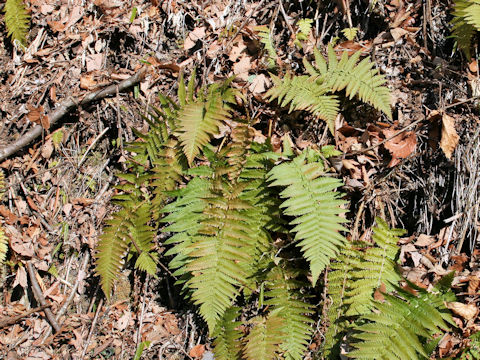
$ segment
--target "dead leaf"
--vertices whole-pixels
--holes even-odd
[[[44,159],[48,159],[50,158],[52,154],[54,149],[52,139],[50,138],[42,147],[41,154]]]
[[[476,315],[478,311],[478,310],[475,304],[465,304],[458,302],[447,302],[446,304],[447,308],[457,315],[460,316],[468,321],[468,320],[472,320]]]
[[[238,79],[242,81],[247,81],[249,76],[248,72],[252,67],[251,62],[251,58],[245,55],[243,55],[238,62],[236,62],[233,66],[233,71],[236,76],[236,79]]]
[[[86,56],[86,68],[87,72],[95,71],[96,70],[100,70],[103,66],[103,55],[104,54],[101,53],[97,54],[93,54]]]
[[[185,50],[189,50],[195,46],[198,40],[202,39],[205,37],[206,33],[206,28],[204,27],[197,27],[192,31],[191,31],[185,40],[184,44],[184,48]]]
[[[202,357],[205,351],[205,346],[201,344],[195,346],[190,350],[189,355],[190,356],[194,358],[198,358]]]
[[[395,29],[391,29],[390,32],[395,42],[396,42],[400,39],[405,35],[408,34],[408,31],[404,29],[400,28],[393,28]]]
[[[435,237],[430,235],[422,234],[421,233],[418,237],[416,243],[415,241],[415,246],[424,247],[424,246],[428,246],[435,242]]]
[[[253,80],[250,86],[249,85],[249,90],[255,95],[259,94],[264,93],[269,86],[270,84],[270,80],[263,74],[258,74]]]
[[[417,142],[415,132],[409,131],[410,132],[405,132],[396,136],[384,144],[385,148],[391,152],[392,158],[388,166],[393,167],[401,161],[398,159],[403,159],[409,156],[415,149]],[[385,129],[382,131],[386,139],[396,134],[397,130],[391,129]]]
[[[455,119],[447,114],[443,114],[442,119],[442,133],[440,142],[440,146],[443,151],[448,159],[451,159],[452,154],[459,142],[459,137],[456,131],[455,126]]]
[[[468,293],[469,295],[473,295],[477,293],[476,292],[480,284],[480,279],[476,276],[470,276],[469,278],[468,289]]]

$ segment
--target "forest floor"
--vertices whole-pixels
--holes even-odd
[[[466,60],[462,54],[454,51],[450,32],[451,2],[440,0],[413,1],[379,0],[371,11],[365,1],[271,1],[211,0],[207,1],[27,0],[31,20],[26,51],[12,45],[2,20],[0,26],[4,41],[0,45],[0,153],[24,137],[36,126],[42,126],[40,136],[0,160],[0,168],[5,173],[6,192],[0,205],[0,219],[9,240],[9,251],[0,275],[0,359],[131,359],[142,342],[149,341],[151,345],[143,350],[143,359],[213,359],[207,329],[190,304],[181,301],[173,279],[161,268],[156,279],[132,270],[125,270],[116,285],[114,297],[107,303],[100,288],[94,265],[95,248],[104,223],[115,208],[110,202],[117,182],[115,173],[124,169],[128,154],[123,145],[135,139],[134,129],[149,131],[143,116],[151,105],[158,106],[158,92],[174,96],[181,71],[189,76],[195,68],[199,84],[236,77],[232,84],[244,94],[259,138],[268,136],[277,148],[287,135],[298,150],[311,145],[334,145],[344,154],[335,166],[351,205],[348,215],[351,238],[369,239],[374,216],[384,216],[391,226],[407,229],[407,235],[402,238],[400,260],[404,277],[425,289],[454,269],[453,288],[459,300],[452,309],[459,330],[440,339],[437,356],[453,357],[466,345],[468,336],[480,329],[479,306],[478,188],[480,153],[478,135],[478,62]],[[275,48],[277,73],[303,71],[302,58],[311,56],[314,45],[324,50],[327,43],[336,38],[336,50],[364,51],[387,78],[392,95],[393,122],[368,108],[346,100],[333,137],[324,123],[298,112],[276,111],[262,96],[271,85],[268,64],[257,26],[268,25]],[[114,88],[110,95],[79,105],[86,95],[139,74],[138,82],[122,91]],[[54,334],[44,309],[40,309],[32,284],[37,283],[60,330]],[[313,19],[312,30],[300,47],[294,43],[299,19]],[[51,114],[67,101],[78,104],[53,123]],[[322,339],[317,333],[305,358],[312,358]],[[346,40],[343,29],[358,27],[356,40]]]

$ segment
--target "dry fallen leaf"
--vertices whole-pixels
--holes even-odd
[[[415,133],[412,131],[408,131],[410,132],[405,132],[396,136],[384,144],[385,148],[391,152],[392,158],[388,166],[392,167],[399,163],[401,159],[408,157],[415,149],[417,142]],[[387,139],[394,135],[398,131],[393,129],[384,129],[382,132]]]
[[[435,242],[435,237],[430,235],[422,234],[421,233],[418,237],[416,243],[415,241],[415,246],[421,246],[419,247],[428,246]]]
[[[447,114],[443,114],[442,119],[442,133],[440,142],[440,146],[443,151],[448,159],[451,159],[452,154],[456,147],[459,141],[459,137],[456,131],[455,126],[455,119]]]
[[[205,346],[201,344],[195,346],[190,350],[189,355],[189,356],[194,358],[198,358],[202,357],[204,352],[205,352]]]
[[[197,41],[205,37],[206,33],[206,28],[204,27],[197,27],[192,31],[191,31],[185,40],[184,45],[184,49],[187,50],[191,49],[195,46]]]
[[[457,315],[462,317],[467,320],[469,320],[473,319],[476,315],[478,311],[478,310],[475,304],[465,304],[458,302],[450,302],[446,303],[447,308]]]

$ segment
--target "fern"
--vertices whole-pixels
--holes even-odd
[[[244,349],[244,355],[247,360],[273,360],[278,358],[280,351],[280,342],[285,335],[283,332],[283,323],[282,318],[272,315],[268,317],[257,317],[251,320],[254,325],[246,339],[246,343]]]
[[[357,95],[362,101],[371,105],[375,108],[382,111],[390,118],[392,117],[390,105],[390,94],[388,88],[383,85],[387,82],[383,76],[379,75],[372,62],[367,57],[358,63],[362,51],[356,53],[349,57],[347,52],[343,53],[339,62],[332,46],[328,45],[328,64],[317,48],[314,49],[316,66],[311,65],[304,57],[304,65],[311,76],[297,76],[287,75],[281,80],[273,75],[274,87],[268,91],[266,95],[270,101],[277,98],[282,107],[290,103],[290,110],[306,110],[326,121],[331,132],[334,133],[334,121],[338,111],[338,96],[326,94],[337,92],[345,89],[347,95],[350,99]]]
[[[213,334],[215,338],[213,343],[215,347],[215,357],[219,360],[231,360],[238,359],[242,348],[240,340],[243,335],[239,328],[241,326],[241,322],[236,320],[240,315],[240,307],[231,307],[225,311],[223,318],[219,322]]]
[[[267,26],[264,25],[260,26],[256,26],[254,29],[258,34],[260,41],[264,46],[267,52],[268,56],[268,63],[270,68],[274,68],[276,65],[277,54],[274,45],[270,30]]]
[[[404,230],[390,229],[382,219],[377,218],[373,236],[374,246],[364,243],[355,243],[347,245],[342,251],[342,255],[331,266],[333,271],[328,273],[328,290],[331,300],[328,316],[330,325],[325,336],[325,352],[327,357],[334,359],[339,356],[340,346],[348,334],[354,332],[348,339],[351,346],[357,348],[349,353],[350,357],[365,359],[416,359],[420,356],[429,356],[427,348],[436,346],[432,336],[441,329],[448,329],[447,323],[453,324],[452,318],[444,306],[444,301],[451,301],[450,288],[451,276],[444,278],[435,288],[431,294],[410,284],[409,285],[419,295],[415,295],[397,286],[402,277],[396,271],[396,260],[399,250],[397,243]],[[388,300],[384,303],[374,300],[374,291],[383,291],[383,296]],[[412,318],[417,322],[410,324]]]
[[[419,359],[423,357],[429,358],[430,354],[425,351],[424,339],[432,339],[433,335],[449,328],[447,322],[454,325],[451,315],[447,312],[442,300],[438,295],[431,294],[421,288],[415,288],[419,295],[414,295],[410,292],[397,287],[397,296],[385,294],[385,303],[375,302],[375,311],[360,318],[359,323],[366,322],[355,327],[358,332],[354,334],[353,338],[360,341],[352,344],[356,349],[349,353],[349,357],[364,359]]]
[[[295,225],[292,231],[296,233],[295,238],[305,257],[309,262],[312,275],[312,284],[316,283],[320,274],[329,263],[331,258],[335,257],[346,240],[338,231],[347,231],[341,224],[346,221],[338,215],[344,212],[340,207],[345,203],[338,199],[339,194],[331,191],[343,185],[338,179],[326,177],[320,177],[323,173],[323,166],[318,162],[306,162],[307,152],[303,154],[288,162],[275,166],[270,173],[271,186],[286,186],[285,190],[280,193],[280,197],[288,199],[281,204],[285,215],[296,217],[290,224]]]
[[[460,360],[472,360],[479,359],[480,357],[480,332],[476,332],[469,337],[470,343],[468,347],[462,351],[462,353],[455,359]]]
[[[283,358],[287,360],[301,360],[307,348],[312,331],[312,326],[313,320],[308,316],[312,314],[313,306],[307,303],[300,295],[297,290],[302,284],[291,279],[293,274],[289,274],[280,267],[274,267],[269,276],[269,291],[264,295],[268,298],[264,303],[272,308],[270,313],[282,319],[282,331],[284,335],[280,344],[280,348],[283,353]]]
[[[27,45],[26,44],[26,37],[28,33],[29,27],[29,21],[30,17],[27,12],[24,4],[22,0],[6,0],[4,11],[5,13],[5,23],[7,30],[7,36],[11,37],[12,42],[17,41],[23,46]]]
[[[455,39],[456,43],[456,47],[464,52],[469,60],[471,57],[471,48],[472,40],[478,30],[480,32],[480,2],[476,1],[460,0],[456,0],[454,3],[454,7],[452,25],[452,35]]]

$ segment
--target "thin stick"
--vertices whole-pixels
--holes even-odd
[[[12,325],[34,313],[39,312],[51,306],[52,305],[48,304],[46,305],[42,305],[38,307],[29,310],[21,314],[14,316],[8,317],[0,321],[0,328],[1,328]]]
[[[55,320],[60,322],[60,319],[66,312],[76,293],[80,283],[81,277],[86,275],[86,269],[90,259],[90,255],[88,251],[87,251],[83,260],[82,266],[77,275],[77,280],[74,285],[74,287],[69,291],[71,291],[69,296],[60,309],[57,313]],[[41,343],[44,343],[51,333],[51,329],[48,329],[43,338]]]
[[[142,80],[146,73],[146,67],[143,67],[133,76],[117,84],[110,85],[103,89],[89,93],[81,100],[71,98],[61,103],[58,108],[49,113],[48,117],[50,122],[50,126],[54,125],[57,122],[64,116],[73,109],[79,106],[84,106],[94,101],[99,100],[111,95],[115,95],[117,91],[122,91],[136,84]],[[3,148],[0,148],[0,161],[2,161],[27,145],[38,137],[43,133],[44,129],[41,125],[37,125],[17,140]]]
[[[91,325],[89,333],[82,352],[81,359],[84,359],[87,352],[88,347],[91,341],[92,336],[97,323],[100,311],[103,305],[103,298],[102,298],[99,303],[98,307]]]
[[[40,305],[45,306],[44,312],[49,322],[55,331],[55,332],[59,332],[61,328],[57,322],[54,315],[49,306],[36,279],[36,275],[33,267],[31,262],[27,262],[26,265],[29,275],[32,287],[32,290],[36,299],[40,304]]]
[[[97,136],[87,149],[77,166],[77,168],[81,168],[80,167],[85,160],[87,155],[89,152],[95,145],[98,141],[109,129],[109,127],[107,127]]]
[[[291,25],[288,20],[288,17],[286,13],[283,5],[283,1],[281,0],[279,0],[280,10],[289,29],[291,33],[291,36],[294,37],[295,35],[295,31]]]

